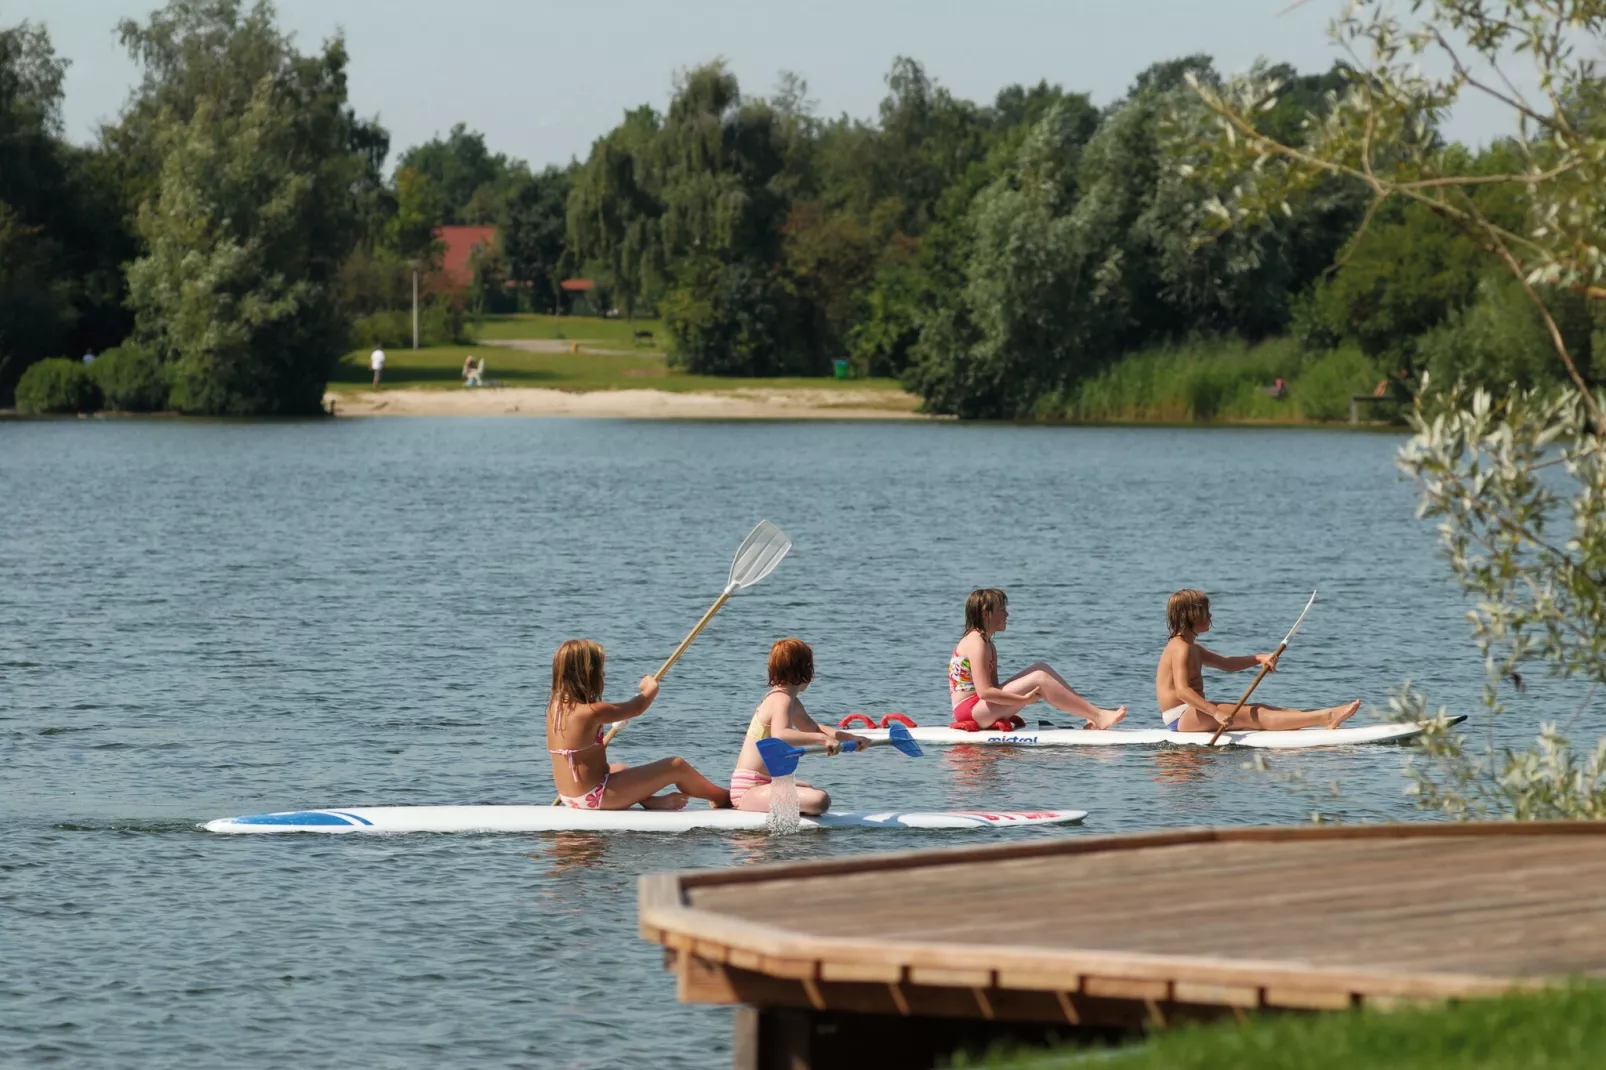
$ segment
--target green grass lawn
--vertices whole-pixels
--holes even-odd
[[[1606,988],[1581,985],[1573,988],[1468,1002],[1457,1006],[1303,1016],[1266,1016],[1240,1026],[1230,1023],[1165,1031],[1132,1048],[1004,1057],[962,1064],[1004,1070],[1066,1070],[1083,1067],[1104,1070],[1476,1070],[1590,1070],[1606,1066]]]
[[[558,316],[534,314],[490,315],[483,318],[477,330],[479,338],[490,340],[562,339],[589,342],[603,348],[626,350],[640,349],[644,352],[661,352],[665,338],[662,324],[654,319],[637,319],[633,324],[625,319],[578,316]],[[648,331],[654,335],[651,343],[637,343],[632,330]]]
[[[690,375],[669,368],[663,355],[645,350],[627,354],[591,353],[532,353],[483,345],[388,350],[383,386],[393,388],[461,389],[461,368],[469,353],[486,361],[486,378],[506,385],[580,391],[620,389],[653,389],[678,392],[723,391],[741,389],[782,389],[871,390],[887,392],[889,405],[900,406],[905,396],[894,379],[836,380],[832,378],[745,378]],[[328,387],[334,391],[354,391],[371,385],[367,351],[348,353],[336,367]]]

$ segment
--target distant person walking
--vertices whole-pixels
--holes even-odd
[[[372,384],[375,389],[380,386],[382,374],[385,364],[386,356],[382,349],[376,348],[370,356],[370,365],[373,375]]]

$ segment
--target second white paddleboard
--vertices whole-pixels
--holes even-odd
[[[1164,729],[1022,729],[1010,732],[981,731],[969,732],[943,727],[917,727],[910,730],[914,739],[923,745],[942,746],[967,745],[1006,746],[1091,746],[1152,745],[1209,746],[1211,733],[1177,733]],[[1333,729],[1310,728],[1294,731],[1230,731],[1222,734],[1214,746],[1238,746],[1277,749],[1295,749],[1403,742],[1423,733],[1426,726],[1420,723],[1366,725]],[[887,738],[887,729],[856,730],[855,734],[874,740]],[[1448,718],[1451,725],[1465,720],[1465,715]]]

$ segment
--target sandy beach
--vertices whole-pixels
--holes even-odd
[[[651,419],[897,420],[933,418],[913,411],[919,402],[914,396],[882,390],[778,389],[761,388],[702,393],[633,389],[575,392],[539,388],[507,387],[478,389],[388,389],[326,393],[325,402],[339,416],[564,416]]]

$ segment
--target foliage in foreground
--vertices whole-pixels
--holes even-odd
[[[1432,368],[1413,418],[1416,434],[1399,459],[1421,488],[1420,516],[1438,519],[1442,551],[1458,584],[1476,600],[1469,617],[1487,672],[1485,703],[1492,718],[1506,713],[1505,699],[1535,667],[1590,685],[1580,715],[1606,680],[1606,401],[1590,378],[1606,294],[1606,84],[1597,67],[1598,44],[1606,32],[1606,0],[1511,0],[1498,6],[1446,0],[1353,0],[1334,21],[1331,33],[1355,57],[1356,75],[1322,115],[1311,115],[1297,140],[1267,127],[1260,114],[1278,99],[1282,78],[1263,69],[1221,84],[1193,77],[1191,85],[1216,122],[1218,137],[1202,141],[1197,171],[1227,195],[1201,204],[1219,234],[1232,235],[1287,213],[1291,201],[1336,180],[1360,186],[1370,199],[1361,233],[1416,223],[1415,256],[1457,245],[1476,250],[1495,275],[1439,270],[1455,258],[1435,258],[1445,293],[1462,292],[1478,274],[1477,300],[1444,319],[1419,348],[1417,369]],[[1523,750],[1476,747],[1441,722],[1428,734],[1411,772],[1420,805],[1454,817],[1606,817],[1606,740],[1576,754],[1559,724],[1542,724],[1536,741]],[[1504,108],[1516,133],[1480,158],[1433,135],[1432,121],[1465,97],[1481,97]],[[1398,716],[1422,718],[1428,699],[1406,687],[1392,702]],[[1410,318],[1393,309],[1387,320],[1397,325]],[[1341,286],[1324,295],[1342,305]]]
[[[1507,712],[1505,697],[1522,686],[1522,674],[1538,667],[1591,684],[1587,703],[1606,680],[1606,439],[1594,424],[1588,398],[1574,389],[1513,391],[1501,400],[1482,390],[1456,389],[1413,414],[1417,435],[1401,454],[1400,465],[1422,484],[1421,515],[1438,519],[1442,551],[1458,583],[1477,599],[1468,617],[1488,669],[1484,701],[1492,717]],[[1440,727],[1425,735],[1421,758],[1412,763],[1414,793],[1423,805],[1459,819],[1507,816],[1521,819],[1606,817],[1606,738],[1584,755],[1574,754],[1560,725],[1546,723],[1535,743],[1521,751],[1474,748],[1463,735]],[[1427,699],[1408,688],[1393,701],[1396,715],[1417,720],[1426,713]]]
[[[999,1070],[1058,1070],[1076,1067],[1098,1067],[1113,1070],[1261,1070],[1437,1070],[1590,1070],[1606,1064],[1606,989],[1582,985],[1549,992],[1514,995],[1451,1006],[1308,1016],[1266,1016],[1240,1026],[1232,1022],[1162,1032],[1140,1047],[1114,1051],[1069,1050],[1049,1055],[999,1057],[972,1064]]]

